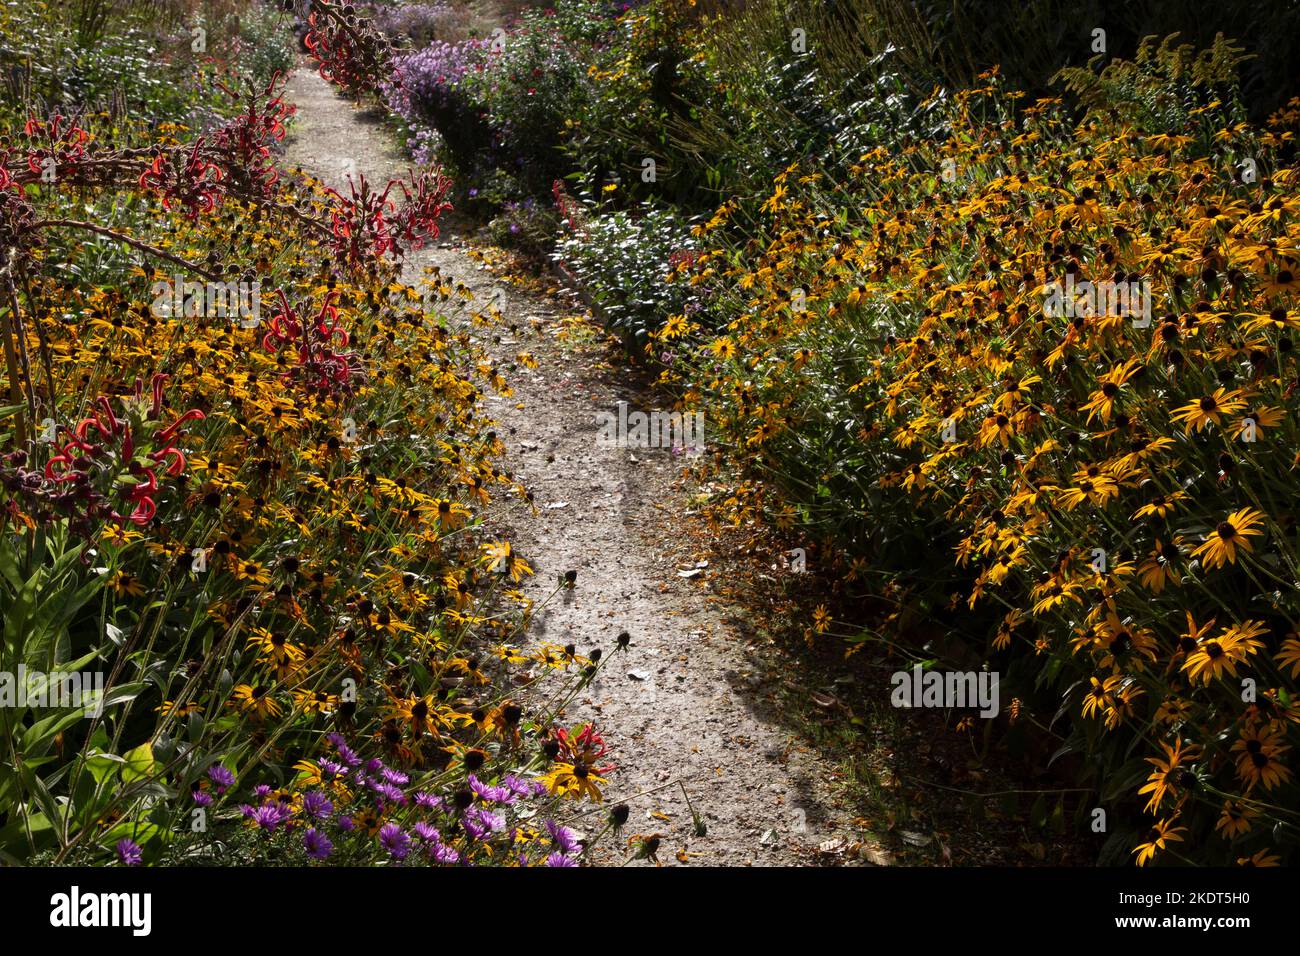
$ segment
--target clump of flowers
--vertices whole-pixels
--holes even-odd
[[[921,106],[948,111],[947,138],[863,149],[842,167],[799,161],[778,172],[766,197],[733,197],[695,231],[701,251],[674,261],[670,278],[706,296],[720,326],[680,309],[654,331],[650,348],[675,357],[667,375],[709,411],[744,475],[763,479],[732,499],[728,518],[800,527],[842,555],[840,589],[849,602],[877,597],[895,609],[881,625],[905,643],[940,628],[1005,677],[1018,727],[1035,712],[1053,751],[1082,754],[1089,793],[1077,807],[1082,832],[1094,807],[1109,814],[1097,853],[1110,861],[1276,862],[1292,856],[1299,659],[1295,463],[1300,459],[1295,341],[1300,325],[1300,169],[1285,146],[1300,118],[1300,102],[1261,130],[1237,119],[1232,103],[1210,103],[1189,113],[1177,133],[1131,126],[1132,114],[1099,106],[1079,116],[1054,99],[1017,109],[993,73],[978,87]],[[809,634],[842,633],[823,610]],[[1258,176],[1242,175],[1243,156],[1257,164]]]

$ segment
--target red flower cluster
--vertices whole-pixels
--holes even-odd
[[[426,241],[439,235],[437,219],[453,205],[445,199],[452,181],[439,170],[423,170],[418,177],[411,175],[408,180],[390,180],[382,193],[373,191],[363,174],[356,181],[349,177],[350,196],[346,197],[331,188],[328,192],[338,200],[331,211],[331,245],[340,260],[357,264],[388,253],[401,258],[409,248],[421,248]],[[404,201],[399,208],[390,197],[395,189],[400,189]]]
[[[331,210],[331,246],[339,260],[356,264],[398,250],[389,221],[389,214],[395,212],[395,204],[388,198],[393,182],[381,193],[372,191],[364,175],[359,175],[357,179],[348,178],[350,196],[346,197],[332,188],[327,191],[337,200]]]
[[[262,340],[263,348],[273,353],[289,347],[296,348],[298,366],[296,371],[308,386],[330,394],[349,393],[366,374],[356,353],[335,351],[332,344],[337,340],[344,349],[349,341],[348,333],[342,328],[337,308],[333,304],[338,292],[329,292],[312,322],[304,322],[289,303],[282,289],[276,289],[281,304],[268,323],[269,330]],[[295,374],[289,371],[285,377]]]
[[[84,157],[84,145],[89,139],[89,135],[73,121],[55,112],[46,122],[39,120],[31,114],[24,126],[24,133],[29,142],[27,153],[27,164],[32,173],[39,176],[49,170],[57,177],[66,169],[75,167]]]
[[[358,18],[351,4],[341,6],[320,0],[314,0],[312,13],[308,16],[308,31],[303,41],[310,55],[320,63],[319,72],[322,78],[357,96],[378,90],[378,78],[390,75],[388,67],[391,51],[388,39],[365,20]]]
[[[686,249],[677,249],[670,253],[668,259],[668,264],[670,268],[677,269],[690,268],[694,266],[700,257],[700,253],[696,250]]]
[[[222,156],[233,187],[240,192],[248,191],[263,199],[271,199],[279,175],[272,157],[271,145],[285,137],[285,121],[295,113],[295,107],[285,103],[282,97],[283,79],[277,71],[263,90],[258,90],[250,85],[245,98],[246,108],[213,133],[212,146]],[[217,84],[231,99],[240,100],[239,93],[222,83]]]
[[[117,507],[107,506],[108,517],[118,523],[130,522],[141,525],[148,523],[156,512],[155,496],[159,490],[158,469],[165,468],[165,474],[172,477],[180,475],[187,464],[184,455],[176,445],[182,427],[187,421],[204,419],[204,413],[196,408],[187,411],[169,425],[156,431],[150,437],[138,436],[131,420],[115,415],[108,397],[100,395],[95,402],[97,409],[69,432],[65,429],[68,439],[48,461],[44,470],[44,478],[57,484],[71,482],[84,487],[92,483],[92,470],[97,463],[101,464],[100,474],[107,474],[131,511],[125,517]],[[140,425],[158,421],[162,414],[164,374],[155,374],[152,380],[152,402]],[[138,379],[133,393],[139,405],[143,400],[143,384]]]
[[[573,202],[567,193],[561,180],[557,179],[553,181],[552,190],[556,208],[572,233],[585,235],[579,205]]]
[[[614,765],[609,763],[601,763],[608,750],[602,736],[592,724],[584,724],[580,732],[574,735],[564,728],[557,728],[556,735],[559,745],[559,759],[575,766],[581,765],[600,775],[604,775],[616,769]]]
[[[188,157],[178,152],[159,152],[139,180],[140,189],[161,195],[164,208],[171,210],[174,202],[185,208],[187,218],[196,219],[201,212],[208,212],[216,208],[222,197],[221,181],[226,177],[222,169],[202,157],[203,137],[198,137]]]
[[[445,199],[453,181],[438,169],[424,169],[418,178],[411,176],[409,187],[406,182],[395,181],[389,185],[390,190],[394,184],[401,188],[405,200],[395,219],[396,229],[401,238],[410,248],[421,249],[427,240],[436,239],[440,233],[437,221],[443,213],[452,209],[452,204]],[[402,255],[402,249],[398,246],[397,253]]]

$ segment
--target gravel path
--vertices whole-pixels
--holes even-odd
[[[507,466],[533,493],[538,515],[521,503],[503,504],[492,519],[536,571],[525,592],[541,603],[564,571],[577,570],[577,587],[537,612],[532,637],[560,644],[575,643],[580,652],[613,645],[616,634],[630,632],[632,648],[610,662],[565,715],[569,724],[594,720],[604,734],[618,768],[610,777],[608,801],[626,800],[633,810],[626,833],[661,834],[660,861],[665,865],[788,865],[813,862],[816,846],[841,831],[817,760],[765,719],[745,675],[751,671],[743,644],[729,631],[725,609],[709,598],[703,575],[681,577],[693,565],[681,493],[674,484],[683,462],[665,450],[598,447],[596,413],[616,410],[619,400],[646,411],[668,406],[636,387],[627,371],[610,367],[605,346],[560,340],[561,318],[579,310],[563,299],[530,296],[501,281],[466,252],[468,245],[447,233],[440,244],[411,257],[408,279],[415,282],[428,266],[470,287],[479,303],[504,290],[503,315],[517,328],[482,332],[483,344],[505,369],[521,349],[534,353],[537,369],[518,368],[511,374],[512,398],[489,398],[485,407],[507,444]],[[312,71],[300,68],[290,79],[287,97],[299,110],[288,148],[288,162],[338,187],[350,173],[363,172],[373,183],[398,174],[407,165],[381,124],[340,97]],[[597,859],[616,864],[626,857],[626,846],[607,840]],[[681,786],[708,829],[698,836]]]

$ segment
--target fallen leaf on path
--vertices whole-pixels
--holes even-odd
[[[862,860],[876,866],[890,866],[895,865],[896,861],[892,854],[882,848],[863,846],[860,851],[860,856]]]

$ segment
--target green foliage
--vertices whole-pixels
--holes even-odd
[[[689,313],[698,321],[701,303],[687,283],[667,283],[665,279],[674,266],[696,247],[689,228],[669,209],[645,206],[634,215],[626,211],[607,211],[584,217],[576,233],[559,243],[554,257],[575,276],[593,299],[603,320],[632,344],[643,345],[647,337],[670,314]]]
[[[1137,127],[1155,133],[1178,134],[1198,125],[1210,132],[1223,123],[1223,111],[1209,112],[1210,103],[1224,104],[1234,122],[1245,119],[1239,92],[1239,68],[1252,57],[1242,55],[1244,50],[1217,34],[1213,44],[1199,52],[1189,43],[1175,45],[1178,36],[1174,33],[1158,43],[1156,37],[1148,37],[1140,44],[1135,59],[1106,61],[1100,56],[1091,61],[1088,68],[1070,67],[1061,69],[1052,80],[1061,82],[1087,109],[1111,111]]]

